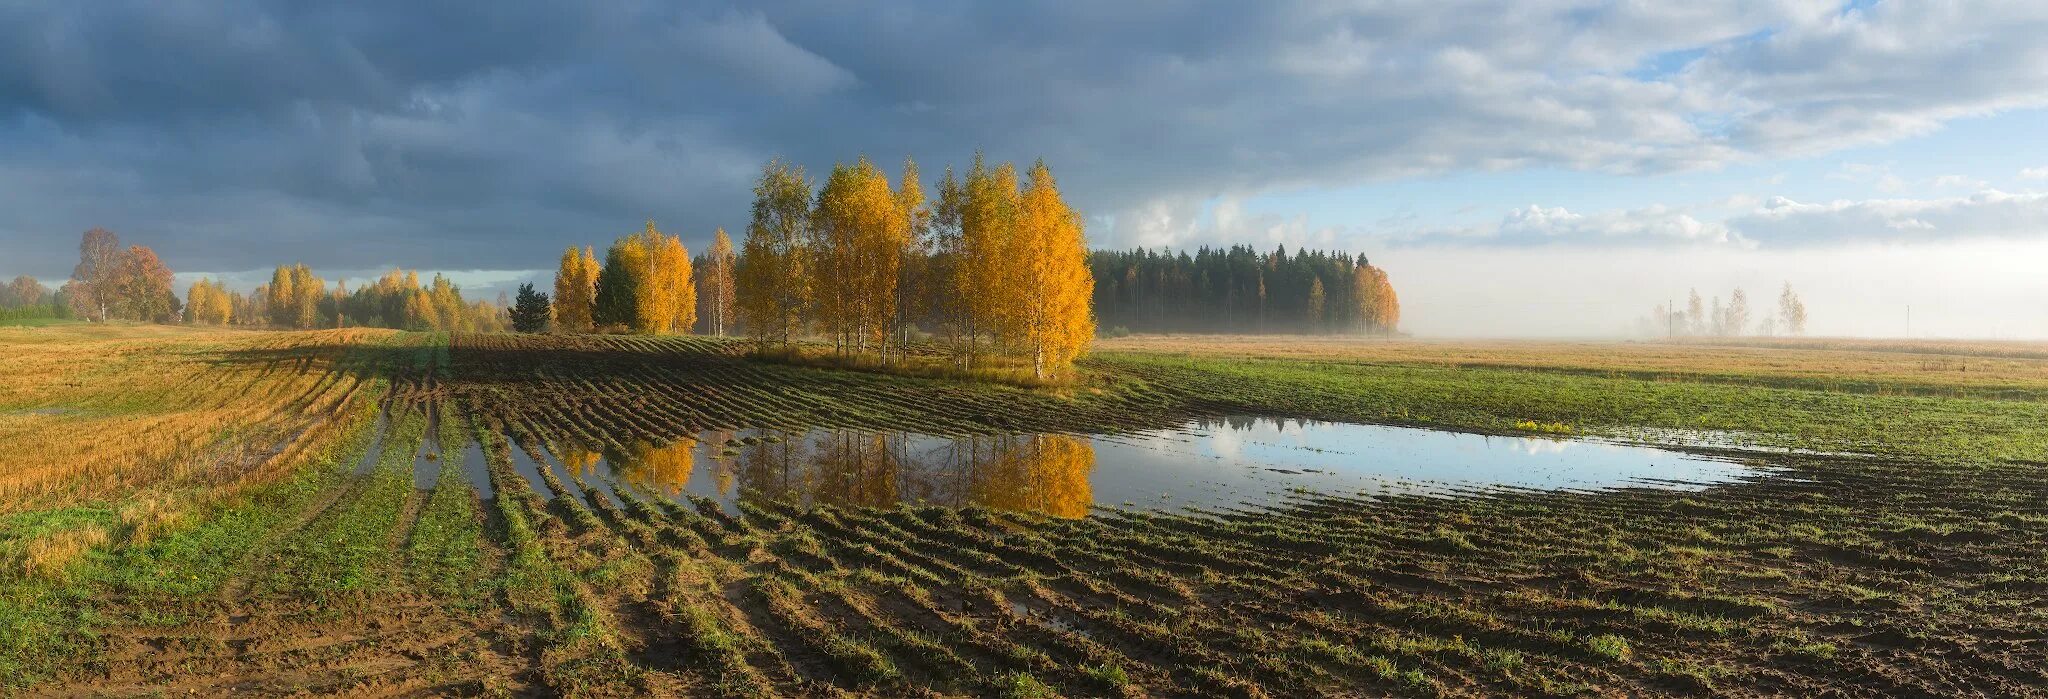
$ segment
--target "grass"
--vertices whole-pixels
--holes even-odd
[[[1058,696],[1873,694],[2041,695],[2038,597],[2048,584],[2038,553],[2048,494],[2034,357],[2014,346],[1676,346],[1277,342],[1129,337],[1087,362],[1074,385],[1037,387],[745,357],[732,343],[694,338],[255,333],[87,326],[0,332],[58,379],[1,367],[0,406],[67,409],[0,418],[0,430],[76,422],[128,444],[35,446],[39,454],[130,454],[114,471],[47,466],[0,523],[0,678],[53,694],[153,685],[214,694],[280,677],[314,693],[809,696],[839,693]],[[1776,475],[1701,490],[1507,491],[1471,498],[1300,493],[1277,509],[1175,512],[1093,510],[1085,489],[1050,498],[1044,491],[1087,483],[1093,461],[1017,469],[1017,482],[983,479],[973,487],[1026,494],[986,507],[899,506],[891,491],[778,501],[773,477],[813,478],[825,472],[732,461],[801,451],[771,440],[727,458],[693,460],[666,445],[820,427],[958,435],[1145,430],[1243,412],[1521,434],[1655,436],[1654,430],[1718,430],[1772,446],[1881,456],[1770,455]],[[736,514],[674,486],[705,475],[745,489]],[[471,484],[461,460],[470,441],[482,452],[492,498]],[[1056,460],[1058,437],[1029,438],[1010,460]],[[877,470],[891,462],[852,439],[834,457]],[[587,443],[619,472],[572,470]],[[518,453],[542,464],[538,488],[516,470]],[[184,439],[179,450],[151,451],[152,439]],[[133,496],[91,479],[137,484]]]
[[[1645,428],[1709,435],[1733,435],[1738,441],[1776,448],[1858,453],[1943,464],[2048,461],[2048,402],[1896,395],[1700,381],[1659,380],[1505,368],[1453,368],[1304,360],[1117,353],[1099,355],[1090,365],[1098,371],[1138,377],[1155,390],[1216,410],[1283,414],[1502,433],[1536,431],[1636,436]]]

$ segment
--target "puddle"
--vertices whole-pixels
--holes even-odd
[[[441,461],[448,457],[438,443],[438,439],[429,433],[428,437],[422,441],[416,453],[412,471],[415,489],[433,489],[438,479],[442,466]]]
[[[1631,428],[1611,431],[1615,439],[1627,442],[1656,444],[1772,454],[1823,456],[1873,456],[1865,453],[1850,451],[1831,451],[1780,446],[1789,439],[1779,434],[1729,430],[1703,430],[1660,428]]]
[[[515,444],[508,444],[515,472],[525,479],[532,490],[544,498],[552,496],[540,471],[543,466],[535,462],[525,451]],[[482,487],[488,487],[488,472],[487,467],[472,472],[472,479],[480,478],[487,483]],[[504,438],[510,443],[510,437]]]
[[[360,459],[355,471],[359,475],[366,475],[373,470],[379,458],[387,429],[388,411],[380,410],[371,431],[372,436],[368,448]]]
[[[487,499],[495,497],[495,489],[490,480],[488,463],[480,444],[474,440],[467,440],[461,455],[461,467],[469,480],[483,497]]]
[[[43,408],[29,408],[0,411],[0,416],[20,415],[25,416],[63,416],[84,414],[81,409],[67,407],[47,407]]]
[[[1080,518],[1096,506],[1159,510],[1268,507],[1302,490],[1338,494],[1462,494],[1507,488],[1589,490],[1634,487],[1692,490],[1760,473],[1731,461],[1610,441],[1476,435],[1401,427],[1241,418],[1146,433],[1094,437],[1041,434],[947,437],[895,432],[742,430],[710,432],[671,444],[637,443],[621,451],[563,443],[542,467],[515,448],[515,465],[539,493],[547,492],[537,469],[554,466],[573,489],[572,475],[611,495],[614,485],[686,503],[691,495],[713,499],[735,516],[742,492],[809,505],[886,506],[902,503],[992,507]]]

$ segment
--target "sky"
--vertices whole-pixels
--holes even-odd
[[[914,156],[929,181],[981,150],[994,160],[1047,161],[1098,247],[1304,246],[1361,252],[1388,271],[1403,299],[1404,329],[1422,336],[1609,336],[1626,333],[1656,304],[1688,293],[1770,299],[1788,282],[1805,298],[1815,334],[2048,338],[2048,25],[2047,2],[1476,0],[1009,2],[568,3],[399,1],[0,3],[0,276],[67,277],[81,231],[99,225],[156,250],[184,283],[203,275],[251,288],[277,263],[306,262],[327,277],[367,278],[392,265],[449,273],[474,296],[548,280],[565,245],[602,245],[650,220],[699,250],[718,226],[740,235],[761,165],[779,156],[821,173],[865,154],[889,166]]]

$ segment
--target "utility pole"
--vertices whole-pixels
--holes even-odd
[[[1667,339],[1675,339],[1675,320],[1676,316],[1675,305],[1675,296],[1667,299],[1666,313],[1667,319]]]
[[[1906,335],[1908,338],[1912,337],[1911,324],[1911,308],[1910,304],[1906,304]]]

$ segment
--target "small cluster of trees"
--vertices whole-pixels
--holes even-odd
[[[1684,309],[1660,304],[1655,307],[1650,316],[1639,321],[1641,334],[1671,336],[1741,336],[1753,334],[1764,336],[1786,335],[1798,336],[1805,335],[1808,317],[1804,303],[1787,281],[1779,294],[1777,314],[1766,316],[1752,324],[1752,313],[1746,292],[1740,288],[1735,289],[1725,304],[1718,295],[1712,298],[1710,307],[1695,290],[1690,290]]]
[[[122,248],[117,234],[96,227],[83,234],[80,246],[80,261],[62,292],[73,314],[89,320],[102,321],[117,319],[156,322],[176,322],[182,314],[182,303],[171,289],[172,273],[151,248],[137,245]]]
[[[756,184],[750,224],[738,251],[721,228],[707,253],[692,258],[679,240],[654,228],[616,240],[600,265],[593,249],[571,247],[561,256],[552,298],[526,284],[513,308],[514,327],[530,332],[551,325],[560,332],[620,331],[659,334],[699,331],[720,336],[739,329],[763,343],[789,344],[811,332],[827,337],[840,353],[875,352],[890,362],[920,325],[935,329],[962,367],[992,354],[1028,358],[1039,377],[1071,366],[1095,331],[1082,219],[1066,204],[1045,164],[1034,165],[1021,186],[1013,164],[989,167],[978,154],[964,181],[948,168],[935,201],[927,201],[916,163],[908,159],[897,184],[865,157],[850,165],[838,164],[819,188],[797,164],[770,161]]]
[[[393,269],[374,282],[350,292],[343,280],[330,285],[304,264],[278,265],[267,284],[260,285],[248,295],[233,291],[215,279],[199,279],[187,290],[184,320],[191,324],[260,326],[305,329],[352,326],[377,327],[424,331],[502,331],[508,326],[504,307],[486,301],[464,302],[459,287],[439,274],[423,286],[416,272]]]
[[[62,291],[49,290],[31,275],[20,275],[0,287],[0,319],[67,318],[71,316],[71,309]]]
[[[1390,334],[1398,331],[1400,312],[1398,297],[1383,269],[1370,265],[1363,255],[1300,249],[1291,254],[1282,246],[1265,254],[1240,244],[1226,249],[1202,247],[1193,254],[1163,250],[1095,251],[1089,260],[1096,282],[1094,302],[1103,324],[1146,332],[1247,333],[1349,333]]]
[[[620,237],[608,248],[603,266],[599,265],[592,248],[567,248],[561,258],[552,299],[524,284],[514,308],[552,304],[554,326],[562,332],[590,332],[594,330],[656,334],[688,333],[696,323],[698,300],[693,261],[679,237],[661,233],[650,220],[641,233]],[[521,316],[531,332],[546,324],[536,315]]]
[[[809,327],[829,337],[840,352],[878,351],[886,363],[919,322],[929,326],[963,368],[992,355],[1026,358],[1039,378],[1066,370],[1094,335],[1093,292],[1081,217],[1064,202],[1048,166],[1036,162],[1021,183],[1012,163],[989,167],[978,153],[963,181],[948,167],[934,203],[926,200],[915,161],[907,160],[896,187],[866,158],[835,168],[813,199],[811,183],[801,167],[779,161],[768,163],[756,187],[752,218],[735,265],[734,284],[737,318],[753,338],[786,343]]]

